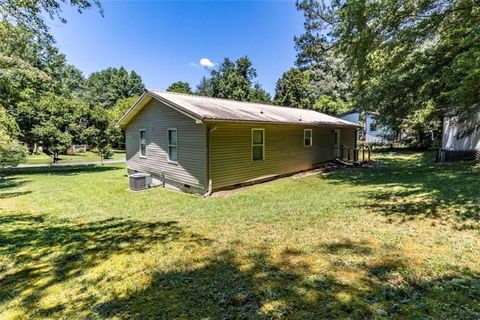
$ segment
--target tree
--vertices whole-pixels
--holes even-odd
[[[352,95],[355,106],[378,112],[381,121],[398,129],[407,122],[414,125],[418,128],[430,126],[432,116],[439,124],[446,110],[460,114],[473,112],[472,106],[479,105],[480,62],[478,58],[480,51],[479,9],[480,5],[479,1],[455,0],[451,1],[437,0],[409,1],[411,0],[359,1],[336,0],[326,5],[314,0],[307,0],[297,3],[298,8],[304,11],[306,32],[296,40],[301,52],[302,61],[311,62],[312,53],[334,50],[345,56],[345,61],[352,76]],[[418,125],[418,121],[429,121],[422,125]]]
[[[76,124],[75,117],[76,112],[79,108],[80,102],[50,93],[46,93],[35,105],[38,121],[33,127],[30,134],[35,137],[35,141],[40,142],[45,152],[53,157],[54,162],[56,162],[60,153],[66,150],[73,140],[72,131],[72,124]]]
[[[27,153],[25,147],[15,138],[18,134],[19,130],[18,126],[15,121],[7,112],[4,108],[0,106],[0,167],[9,166],[16,166],[25,158]]]
[[[0,67],[0,93],[0,103],[15,120],[19,126],[20,131],[18,138],[32,149],[35,143],[35,139],[31,132],[34,125],[40,124],[38,114],[35,105],[45,93],[50,92],[60,95],[71,89],[66,88],[62,82],[68,69],[63,55],[53,46],[53,42],[39,42],[38,37],[31,31],[23,27],[17,27],[0,22]]]
[[[294,67],[284,73],[281,78],[277,81],[276,86],[274,101],[275,104],[285,106],[304,109],[311,109],[313,105],[311,98],[309,95],[308,89],[310,81],[310,75],[309,71],[302,71],[299,69]]]
[[[268,104],[272,103],[270,94],[264,90],[258,82],[253,85],[253,87],[250,92],[248,101],[258,103],[266,103]]]
[[[335,115],[347,111],[347,109],[352,108],[352,87],[351,76],[342,56],[333,50],[329,50],[324,52],[317,62],[310,67],[310,81],[307,89],[309,96],[314,102],[314,109],[329,114]]]
[[[211,71],[210,79],[203,78],[197,89],[197,94],[215,97],[242,101],[263,102],[270,102],[271,96],[264,91],[259,83],[253,82],[257,75],[255,68],[253,68],[251,60],[246,56],[238,59],[234,62],[227,58],[216,68]]]
[[[167,89],[167,91],[179,93],[189,94],[193,94],[193,93],[190,86],[188,82],[177,81],[177,82],[172,83]]]
[[[47,39],[52,39],[48,32],[48,27],[45,21],[45,17],[47,16],[52,20],[58,20],[63,23],[67,23],[66,19],[61,16],[62,6],[63,4],[67,3],[76,8],[79,13],[94,6],[98,8],[101,14],[103,15],[103,10],[99,0],[72,0],[68,1],[56,0],[45,1],[37,0],[24,1],[12,0],[2,0],[0,3],[0,14],[2,21],[25,28],[38,35]]]
[[[58,81],[62,76],[64,72],[65,62],[65,57],[53,46],[53,42],[44,43],[40,43],[37,36],[32,32],[22,27],[15,27],[4,22],[0,22],[0,59],[0,70],[2,75],[0,78],[0,89],[2,93],[0,96],[0,103],[10,111],[13,106],[24,99],[27,95],[37,95],[38,98],[44,91],[54,91],[58,89]]]
[[[116,68],[111,68],[111,67],[101,71],[92,73],[87,80],[87,89],[86,100],[93,105],[98,105],[107,108],[111,108],[120,99],[128,98],[133,96],[140,95],[144,90],[144,85],[139,75],[131,70],[130,75],[124,67]]]
[[[213,89],[211,79],[204,76],[203,76],[196,88],[197,88],[195,94],[203,96],[213,96]]]
[[[122,149],[125,147],[125,139],[123,130],[114,126],[132,105],[138,100],[139,96],[134,96],[134,97],[122,99],[118,100],[116,104],[108,111],[109,113],[108,117],[110,122],[109,126],[110,140],[110,144],[114,147]]]
[[[71,97],[84,98],[87,85],[86,80],[82,73],[79,69],[72,65],[67,65],[64,69],[63,75],[60,80],[62,86],[61,90],[62,94]]]

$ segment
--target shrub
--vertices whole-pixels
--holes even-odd
[[[105,159],[109,159],[113,157],[114,153],[114,152],[110,145],[106,145],[102,150],[103,158]]]

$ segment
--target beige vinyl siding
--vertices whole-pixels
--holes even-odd
[[[212,180],[214,189],[268,178],[311,168],[316,164],[333,159],[335,136],[333,132],[334,127],[314,127],[290,125],[228,124],[216,124],[217,128],[212,131],[210,143],[211,167]],[[265,160],[252,161],[252,128],[263,128],[265,132]],[[355,140],[355,129],[341,129],[341,140],[344,145],[354,146]],[[312,146],[304,146],[304,129],[312,129]]]
[[[129,169],[152,174],[162,178],[162,172],[166,179],[204,189],[207,185],[206,170],[206,151],[205,128],[203,124],[198,124],[190,117],[178,112],[156,100],[152,99],[127,125],[125,129],[126,141],[127,165]],[[167,129],[177,128],[178,164],[168,163],[168,144]],[[139,152],[139,129],[146,129],[147,139],[146,158],[140,157]]]

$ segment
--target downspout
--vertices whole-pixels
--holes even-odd
[[[217,126],[212,127],[214,128],[207,127],[206,138],[207,168],[207,172],[208,188],[207,192],[202,196],[207,197],[209,197],[213,192],[213,186],[211,170],[211,142],[210,144],[211,132],[212,132],[217,129]]]

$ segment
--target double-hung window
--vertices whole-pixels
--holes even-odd
[[[252,160],[255,161],[260,160],[264,160],[265,156],[265,139],[264,129],[252,129]]]
[[[312,129],[304,129],[304,145],[305,147],[312,146]]]
[[[173,128],[174,129],[168,129],[168,161],[173,162],[177,162],[178,160],[178,156],[177,133],[177,129]]]
[[[146,157],[146,152],[147,140],[146,129],[140,129],[139,132],[139,149],[140,157]]]

